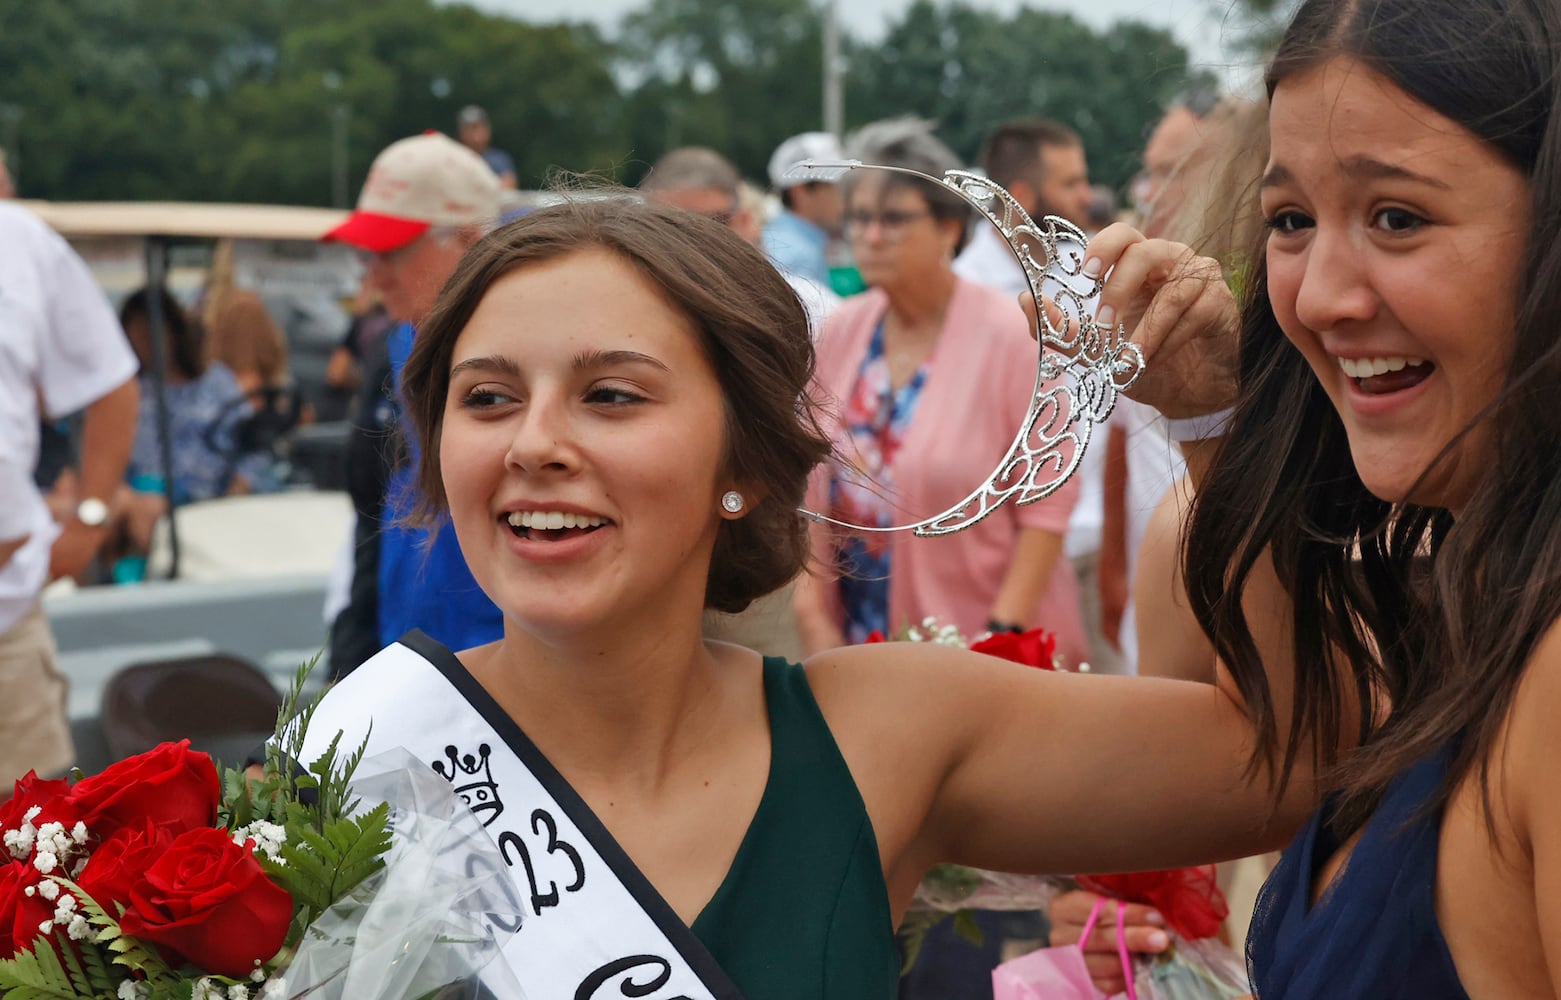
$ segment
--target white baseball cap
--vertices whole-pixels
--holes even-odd
[[[767,170],[772,186],[778,191],[809,182],[808,178],[788,177],[788,173],[800,162],[811,159],[824,160],[838,160],[844,158],[839,141],[834,135],[824,132],[809,132],[790,137],[780,144],[770,158]]]
[[[323,240],[343,242],[378,254],[406,246],[433,227],[491,223],[500,212],[500,184],[495,174],[478,154],[445,135],[432,131],[392,143],[375,158],[355,209],[345,222],[326,234]]]

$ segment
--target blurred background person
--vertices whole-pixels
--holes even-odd
[[[1095,196],[1089,183],[1087,159],[1081,138],[1070,127],[1049,119],[1027,118],[1004,122],[985,138],[979,163],[984,174],[1011,193],[1033,220],[1056,215],[1084,228]],[[1097,563],[1102,536],[1104,447],[1087,448],[1075,476],[1080,491],[1065,536],[1064,554],[1072,564],[1078,587],[1081,619],[1088,639],[1088,660],[1094,669],[1117,672],[1117,652],[1102,630]],[[954,272],[962,278],[994,288],[1013,298],[1029,290],[1027,278],[1012,250],[994,226],[977,218],[968,245],[955,261]],[[1105,428],[1100,428],[1096,441],[1106,437]]]
[[[1142,170],[1130,181],[1129,192],[1139,217],[1138,229],[1151,238],[1161,238],[1169,222],[1177,215],[1186,191],[1200,182],[1198,178],[1187,171],[1178,175],[1178,168],[1204,139],[1206,121],[1221,101],[1218,90],[1202,87],[1190,91],[1177,98],[1151,131],[1144,150]]]
[[[763,225],[762,247],[776,265],[784,271],[804,277],[827,288],[830,282],[829,250],[832,241],[838,236],[844,204],[835,180],[804,179],[790,176],[791,169],[804,160],[838,160],[842,158],[839,142],[833,135],[823,132],[810,132],[790,137],[779,145],[770,158],[767,169],[771,185],[781,201],[782,209]]]
[[[1068,126],[1049,119],[1018,119],[1001,124],[985,139],[979,165],[987,177],[1010,192],[1033,220],[1052,214],[1084,227],[1093,193],[1089,182],[1086,154],[1080,136]],[[980,223],[974,227],[968,245],[955,261],[954,273],[967,280],[992,286],[1014,297],[1029,288],[1022,268],[1001,236],[993,226]]]
[[[501,187],[507,190],[515,190],[518,185],[518,178],[514,161],[508,152],[491,145],[492,130],[488,114],[481,106],[467,105],[458,113],[458,135],[461,143],[481,157],[497,178]]]
[[[940,186],[902,175],[862,169],[843,178],[846,232],[869,291],[846,301],[830,318],[819,340],[817,384],[830,416],[836,455],[813,476],[808,507],[849,523],[884,526],[916,520],[954,505],[988,477],[1009,446],[1030,402],[1038,354],[1025,317],[1011,295],[957,277],[951,264],[967,239],[968,203]],[[1040,626],[1056,632],[1060,656],[1074,664],[1087,653],[1072,567],[1063,556],[1063,539],[1079,487],[1072,481],[1048,498],[1026,506],[1005,505],[971,528],[950,536],[868,535],[814,525],[815,573],[799,578],[793,602],[807,653],[866,639],[875,631],[890,636],[931,616],[968,636]],[[912,1000],[949,1000],[990,995],[990,974],[1013,942],[1035,942],[1045,933],[1042,915],[977,913],[986,940],[978,947],[941,925],[927,935],[918,961],[903,980],[902,996]],[[848,142],[848,156],[870,163],[910,168],[936,178],[962,164],[923,120],[897,119],[867,125]]]
[[[495,641],[502,633],[502,615],[472,579],[452,530],[431,533],[404,525],[402,515],[416,503],[407,435],[400,434],[397,380],[412,347],[416,324],[423,320],[462,256],[499,217],[500,180],[478,154],[442,134],[431,132],[393,142],[375,158],[356,207],[347,220],[323,238],[354,246],[364,253],[368,282],[397,326],[379,339],[385,348],[384,365],[370,363],[354,407],[346,457],[348,487],[355,513],[352,578],[347,606],[334,618],[328,652],[332,676],[339,677],[414,628],[458,649]]]
[[[170,419],[173,494],[176,503],[183,504],[267,488],[271,483],[270,455],[241,453],[238,437],[239,425],[253,412],[235,375],[221,360],[208,360],[202,328],[165,288],[134,291],[121,306],[120,323],[140,365],[141,403],[129,469],[131,484],[161,501],[162,482],[170,474],[164,469],[159,441],[156,395],[151,385],[153,361],[148,302],[150,295],[159,295],[165,333],[166,376],[163,393]]]
[[[1093,237],[1097,233],[1118,220],[1121,211],[1116,191],[1108,185],[1102,184],[1091,185],[1092,194],[1085,221],[1081,225],[1087,236]]]
[[[243,393],[247,395],[263,390],[283,387],[289,383],[288,348],[285,334],[275,322],[261,297],[253,291],[238,289],[227,294],[216,304],[206,329],[207,356],[211,361],[220,362],[230,370]]]
[[[659,157],[638,188],[647,198],[710,217],[728,226],[751,243],[760,245],[763,227],[764,198],[743,181],[735,165],[717,151],[703,147],[681,147]],[[798,295],[809,315],[810,327],[816,337],[828,315],[840,301],[827,284],[777,264],[777,268]]]
[[[220,361],[208,360],[202,328],[167,290],[142,288],[131,294],[120,307],[120,325],[139,365],[140,402],[125,481],[115,490],[110,527],[111,541],[105,550],[113,581],[127,583],[142,580],[156,525],[167,511],[169,473],[164,467],[149,317],[149,297],[158,294],[163,319],[165,370],[161,393],[167,411],[173,499],[180,505],[278,488],[274,459],[268,451],[246,449],[241,430],[254,411],[233,373]]]
[[[951,266],[966,237],[969,205],[951,191],[902,175],[865,170],[846,174],[846,229],[870,291],[847,301],[831,316],[820,338],[818,384],[837,409],[837,459],[820,475],[813,499],[842,520],[883,526],[930,515],[953,504],[986,478],[1008,447],[1029,403],[1037,354],[1018,303],[1000,291],[960,279]],[[1073,663],[1085,652],[1073,572],[1061,557],[1062,537],[1078,491],[1072,482],[1047,499],[1022,507],[1007,505],[968,531],[901,546],[902,535],[832,539],[821,527],[817,548],[841,575],[799,584],[797,610],[809,652],[865,639],[874,629],[889,634],[932,615],[967,634],[1041,626],[1057,633],[1060,652]],[[850,155],[865,162],[906,167],[937,177],[961,164],[922,120],[896,119],[866,126],[852,140]]]
[[[84,571],[109,534],[110,501],[125,472],[136,427],[137,402],[136,361],[104,297],[83,262],[57,234],[20,206],[0,203],[0,287],[4,287],[7,308],[0,310],[0,772],[7,782],[34,769],[44,776],[61,773],[76,757],[66,716],[67,684],[59,669],[54,639],[38,601],[46,582]],[[40,418],[56,419],[83,410],[82,449],[75,506],[57,524],[31,477],[37,460]],[[9,785],[0,789],[0,800],[9,796]]]
[[[366,360],[384,337],[396,324],[370,283],[365,279],[353,301],[351,323],[342,341],[333,351],[328,361],[324,383],[336,393],[353,393],[363,384]]]

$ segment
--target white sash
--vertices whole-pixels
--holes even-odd
[[[452,781],[496,843],[512,871],[516,912],[526,915],[517,933],[513,920],[493,919],[499,932],[516,932],[503,953],[529,1000],[602,1000],[631,997],[647,1000],[742,1000],[741,994],[704,947],[632,862],[580,797],[447,649],[415,631],[359,667],[326,696],[311,723],[304,758],[313,761],[340,730],[342,748],[354,748],[368,734],[368,755],[402,747]]]

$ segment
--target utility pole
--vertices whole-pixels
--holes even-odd
[[[843,131],[843,102],[842,79],[843,64],[840,55],[840,36],[837,15],[838,0],[824,0],[823,13],[823,130],[840,138]]]
[[[342,101],[331,108],[333,165],[332,174],[333,207],[344,208],[349,206],[348,173],[348,129],[351,112],[350,105]]]
[[[336,208],[348,208],[348,130],[351,114],[351,107],[342,91],[344,80],[339,72],[331,70],[322,74],[322,84],[329,96],[330,104],[328,110],[331,128],[331,168],[332,206]]]

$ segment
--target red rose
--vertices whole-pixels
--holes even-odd
[[[1055,636],[1046,630],[1037,628],[1021,633],[1006,632],[996,634],[970,645],[971,650],[1033,667],[1052,670],[1056,644]]]
[[[0,958],[11,959],[21,952],[30,952],[42,933],[39,928],[41,923],[52,918],[54,905],[39,895],[27,896],[25,890],[30,886],[36,886],[41,880],[40,873],[27,862],[13,861],[0,867]]]
[[[209,755],[191,750],[188,739],[177,743],[165,743],[149,751],[117,762],[97,775],[78,782],[71,791],[71,798],[91,834],[100,838],[110,838],[121,826],[140,826],[148,820],[175,836],[191,829],[214,826],[221,794],[219,777]]]
[[[271,959],[281,948],[294,911],[290,894],[270,881],[253,854],[252,845],[237,845],[226,831],[205,826],[180,834],[130,891],[131,905],[120,921],[124,934],[158,945],[173,964],[187,962],[204,972],[242,978],[253,971],[256,962]]]
[[[0,807],[0,830],[6,831],[19,830],[26,822],[26,814],[36,805],[42,810],[32,821],[35,828],[50,822],[61,822],[68,831],[78,819],[76,808],[69,798],[71,787],[69,781],[62,779],[40,780],[34,771],[29,771],[27,775],[15,782],[13,796]],[[0,859],[5,858],[5,853],[0,851]]]
[[[1217,935],[1229,912],[1227,901],[1217,884],[1215,865],[1188,868],[1114,875],[1078,876],[1078,881],[1089,890],[1121,900],[1152,906],[1162,914],[1172,929],[1189,940],[1199,940]]]
[[[127,826],[117,831],[94,850],[76,881],[87,895],[112,915],[119,913],[112,904],[117,903],[126,908],[130,905],[132,888],[164,853],[173,839],[171,834],[149,821],[139,827]]]
[[[866,644],[887,642],[887,640],[882,631],[875,629],[870,632],[863,641]]]

